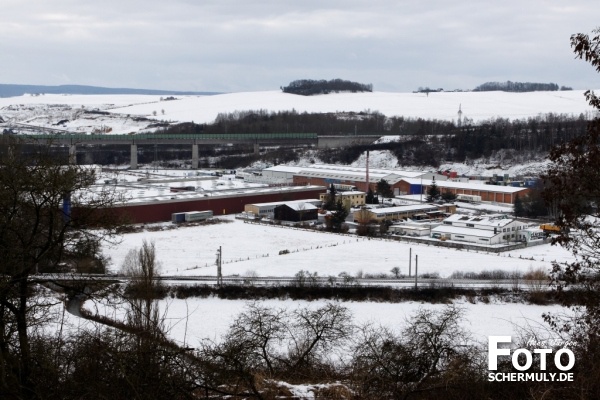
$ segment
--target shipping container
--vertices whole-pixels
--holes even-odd
[[[457,201],[468,202],[481,202],[482,199],[481,196],[477,195],[457,194],[456,199]]]
[[[178,223],[185,222],[185,214],[187,213],[175,213],[171,214],[172,218],[171,219],[173,223]]]
[[[205,211],[198,211],[186,212],[185,215],[185,221],[188,222],[202,221],[213,217],[213,213],[210,209]]]

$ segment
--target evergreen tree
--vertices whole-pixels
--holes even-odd
[[[341,232],[346,219],[349,214],[349,210],[345,207],[341,199],[338,199],[335,205],[335,210],[331,213],[327,219],[327,228],[335,232]]]
[[[514,201],[514,213],[515,217],[521,217],[525,216],[526,211],[522,200],[519,195],[520,194],[516,194]]]
[[[393,192],[393,191],[390,185],[385,179],[381,179],[377,184],[377,193],[381,195],[382,197],[386,198],[390,198],[394,197]]]
[[[433,202],[439,199],[441,195],[440,190],[438,187],[434,178],[431,185],[430,186],[427,191],[427,196],[426,201],[429,202]]]
[[[442,192],[441,197],[443,201],[447,202],[451,202],[455,201],[457,196],[452,192],[448,190],[446,190]]]
[[[365,203],[368,204],[378,204],[379,202],[378,197],[374,194],[373,190],[369,187],[365,200]]]
[[[323,209],[328,210],[334,210],[336,203],[336,190],[333,184],[330,184],[330,185],[326,199],[323,205]]]

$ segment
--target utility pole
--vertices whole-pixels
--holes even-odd
[[[220,288],[222,285],[222,268],[221,270],[222,262],[222,249],[220,245],[216,255],[217,257],[216,261],[217,269],[217,284]]]
[[[408,275],[410,279],[411,276],[411,271],[412,255],[412,248],[409,248],[409,273]]]
[[[417,290],[418,282],[418,255],[415,255],[415,290]]]

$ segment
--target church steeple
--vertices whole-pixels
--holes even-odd
[[[459,104],[458,116],[458,120],[457,123],[458,127],[461,127],[462,125],[462,115],[461,104]]]

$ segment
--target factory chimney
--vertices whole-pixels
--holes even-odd
[[[366,178],[365,193],[368,193],[370,184],[369,183],[369,152],[367,149],[366,156]]]

